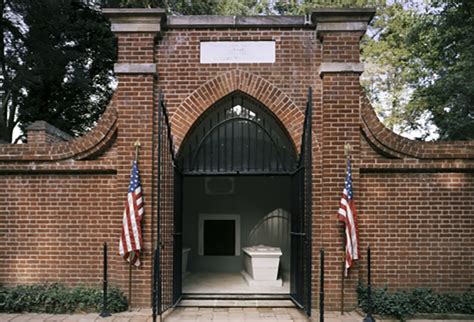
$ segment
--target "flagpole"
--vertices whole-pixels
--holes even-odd
[[[342,263],[342,267],[341,286],[341,315],[344,315],[344,294],[345,268],[346,270],[345,265],[346,257],[345,259],[346,254],[345,249],[345,236],[344,225],[341,230],[342,232],[343,248]]]
[[[344,294],[345,282],[346,260],[346,239],[345,228],[343,224],[341,229],[342,235],[342,248],[343,252],[342,259],[342,266],[341,287],[341,315],[345,314],[344,313]],[[346,158],[346,168],[350,158],[351,146],[348,142],[344,146],[344,151]]]
[[[135,256],[135,252],[133,250],[130,254],[129,261],[129,295],[128,299],[129,301],[129,305],[128,307],[130,312],[132,309],[132,268]],[[137,139],[134,144],[135,150],[134,161],[138,163],[139,151],[139,150],[141,146],[140,141]]]
[[[132,309],[132,265],[135,253],[133,250],[130,254],[129,261],[129,301],[128,310],[131,311]]]

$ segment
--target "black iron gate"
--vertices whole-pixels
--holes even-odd
[[[182,235],[183,226],[182,222],[183,192],[183,175],[181,170],[176,166],[174,174],[175,174],[174,183],[174,229],[173,233],[174,249],[174,254],[173,291],[173,304],[177,304],[181,300],[182,290],[182,250],[183,246]]]
[[[228,95],[216,103],[203,114],[195,123],[189,132],[178,156],[178,164],[186,175],[288,175],[294,171],[297,157],[292,142],[284,127],[264,105],[253,98],[241,92],[237,91]]]
[[[167,110],[162,95],[159,95],[157,117],[154,125],[157,141],[153,144],[157,149],[155,164],[157,181],[156,246],[154,253],[153,280],[153,320],[179,301],[181,297],[182,283],[182,213],[183,175],[243,174],[256,175],[291,175],[292,186],[291,207],[291,266],[290,295],[294,302],[305,311],[306,315],[311,316],[311,271],[312,173],[312,90],[309,88],[299,161],[295,162],[296,156],[290,153],[290,144],[278,124],[265,114],[264,109],[250,99],[246,99],[241,93],[235,93],[216,105],[197,125],[192,135],[187,139],[195,143],[182,150],[178,163],[175,157]],[[219,134],[223,135],[223,142],[218,138]]]
[[[304,128],[300,153],[298,164],[298,168],[292,176],[291,219],[291,229],[290,233],[291,243],[291,269],[290,294],[294,302],[303,309],[309,317],[311,314],[311,281],[312,233],[312,136],[312,88],[308,89],[308,97],[305,115]]]
[[[153,296],[152,300],[153,320],[179,301],[181,296],[181,266],[182,230],[181,216],[182,202],[182,173],[176,166],[174,150],[169,120],[163,97],[160,93],[158,101],[158,110],[154,128],[157,132],[157,142],[153,143],[157,150],[155,162],[157,183],[156,202],[156,221],[154,229],[156,229],[156,244],[154,252],[153,271]]]

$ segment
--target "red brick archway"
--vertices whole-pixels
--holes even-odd
[[[227,95],[237,90],[246,93],[259,101],[269,109],[285,127],[291,138],[297,151],[299,151],[304,119],[304,113],[286,94],[273,84],[261,77],[246,71],[238,70],[233,70],[220,75],[208,81],[199,87],[184,100],[176,111],[171,117],[171,125],[175,143],[178,150],[189,130],[194,123],[202,114],[206,110],[216,102]]]

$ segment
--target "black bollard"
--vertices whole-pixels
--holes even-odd
[[[101,312],[99,316],[103,318],[110,316],[112,314],[108,311],[107,306],[108,302],[107,297],[108,279],[107,274],[107,244],[108,243],[104,242],[103,249],[103,299],[103,303]]]
[[[153,290],[152,317],[152,321],[155,322],[157,321],[158,310],[157,305],[158,307],[158,268],[159,262],[158,264],[159,258],[159,251],[158,246],[155,250],[154,255],[153,276]]]
[[[319,302],[320,322],[324,322],[324,251],[322,248],[320,251],[320,285]]]
[[[367,295],[367,301],[368,305],[366,317],[362,320],[365,322],[375,322],[375,320],[372,315],[372,308],[371,279],[371,254],[370,245],[367,249],[367,266],[368,274]]]

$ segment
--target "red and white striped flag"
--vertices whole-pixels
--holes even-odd
[[[143,242],[142,244],[141,222],[144,212],[144,206],[142,190],[137,161],[134,160],[132,168],[130,182],[127,197],[127,202],[123,213],[122,230],[119,245],[119,250],[120,254],[125,260],[130,261],[136,266],[140,265],[139,253],[142,248]]]
[[[354,200],[353,199],[352,182],[351,167],[350,160],[348,160],[347,171],[344,188],[337,216],[339,221],[343,222],[345,225],[345,240],[346,238],[345,247],[345,276],[348,276],[348,270],[352,265],[354,260],[358,260],[359,256],[358,230],[357,213]]]

